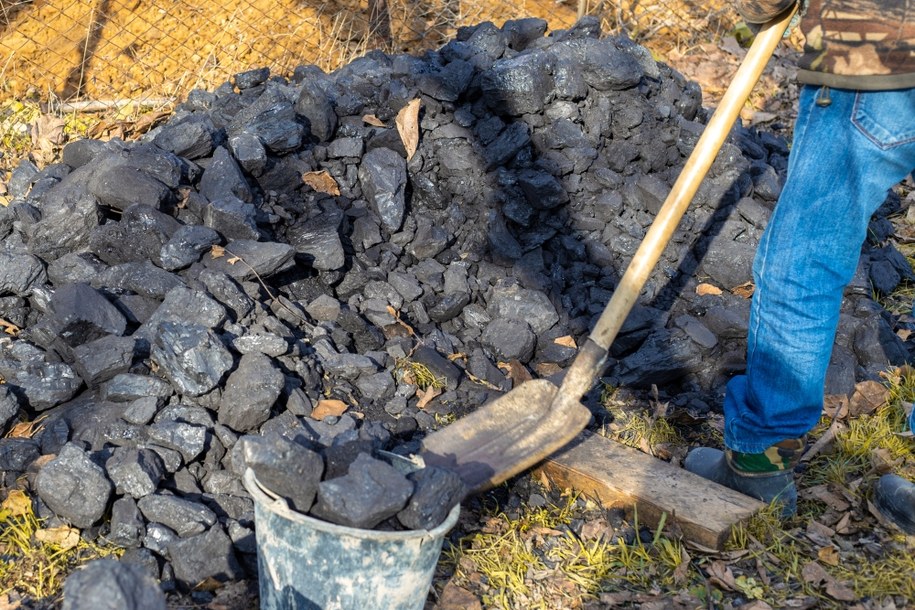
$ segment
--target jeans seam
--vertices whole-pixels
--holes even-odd
[[[855,96],[850,119],[852,123],[861,134],[873,144],[882,150],[888,150],[915,142],[915,135],[909,138],[888,144],[879,141],[857,120],[857,116],[862,92],[857,92]]]

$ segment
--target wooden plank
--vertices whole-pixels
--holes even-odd
[[[680,531],[684,538],[710,548],[721,549],[734,525],[744,521],[764,506],[762,502],[707,480],[683,469],[601,436],[585,431],[567,446],[540,464],[535,470],[557,486],[574,489],[594,499],[605,507],[637,508],[639,523],[654,527],[659,523],[663,513],[667,513],[667,524]]]

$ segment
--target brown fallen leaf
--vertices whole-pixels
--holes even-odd
[[[817,554],[819,561],[820,561],[827,565],[836,566],[840,565],[840,555],[837,549],[831,546],[820,548]]]
[[[849,399],[845,394],[831,395],[833,394],[824,396],[824,401],[823,410],[824,414],[831,418],[843,419],[847,417],[849,410]]]
[[[210,248],[210,254],[211,258],[216,259],[225,256],[225,249],[223,246],[215,245]]]
[[[0,319],[0,327],[2,327],[5,333],[12,336],[17,336],[22,330],[16,325],[1,318]]]
[[[325,170],[305,172],[302,176],[302,182],[316,191],[334,196],[340,196],[340,191],[339,186],[335,179]]]
[[[867,414],[871,414],[887,402],[890,389],[883,384],[872,380],[868,380],[857,383],[849,403],[849,413],[852,417]]]
[[[232,265],[234,265],[240,261],[241,261],[241,258],[237,256],[234,256],[226,260],[227,264]]]
[[[0,512],[6,513],[10,516],[21,516],[29,514],[32,510],[32,500],[22,490],[14,489],[9,492],[7,497],[0,505]]]
[[[378,127],[386,127],[385,123],[379,119],[373,114],[367,114],[362,116],[362,120],[367,124]]]
[[[573,337],[569,335],[567,335],[554,339],[554,343],[561,346],[566,347],[573,349],[577,349],[577,345]]]
[[[521,362],[516,359],[514,359],[508,362],[498,362],[497,367],[505,371],[507,375],[512,381],[513,387],[516,387],[523,383],[532,379],[532,376],[526,367]]]
[[[473,593],[466,589],[460,587],[452,582],[448,582],[443,589],[438,601],[434,606],[434,610],[481,610],[482,606],[481,602]]]
[[[402,141],[407,153],[407,160],[409,161],[415,153],[418,147],[420,135],[419,120],[419,113],[421,100],[417,98],[412,100],[398,112],[395,122]]]
[[[714,560],[706,567],[709,577],[709,581],[719,587],[728,591],[732,591],[737,590],[736,580],[730,567],[724,562],[719,560]]]
[[[805,582],[815,585],[819,585],[830,580],[832,578],[820,564],[814,561],[810,561],[802,567],[801,576]]]
[[[36,540],[43,543],[56,545],[63,550],[67,550],[76,547],[80,540],[79,530],[65,525],[56,527],[37,530],[34,535]]]
[[[707,283],[699,283],[696,288],[696,294],[700,296],[712,295],[713,296],[720,296],[723,292],[720,288],[711,284]]]
[[[829,490],[827,485],[823,484],[808,488],[805,495],[818,500],[830,507],[839,512],[846,512],[850,507],[849,502],[839,495]]]
[[[755,286],[752,281],[750,281],[735,287],[731,289],[731,293],[737,296],[748,299],[751,298],[755,289]]]
[[[418,389],[416,393],[419,398],[417,404],[417,408],[422,410],[436,397],[442,393],[442,389],[430,386],[426,390]]]
[[[846,585],[834,580],[826,583],[825,590],[826,594],[839,601],[854,601],[857,597],[853,590]]]
[[[32,438],[37,432],[41,430],[43,424],[43,420],[46,419],[47,415],[42,415],[32,421],[20,422],[11,427],[6,436],[9,438]]]
[[[338,417],[346,411],[348,407],[343,401],[335,399],[323,399],[318,401],[312,412],[311,416],[312,418],[320,421],[329,416],[333,416]]]

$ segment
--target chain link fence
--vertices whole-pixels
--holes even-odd
[[[11,160],[40,144],[52,149],[55,141],[93,128],[98,132],[101,115],[117,128],[113,135],[128,135],[124,127],[149,111],[162,115],[193,88],[215,88],[239,72],[267,66],[273,74],[288,76],[297,65],[314,64],[329,72],[372,48],[414,53],[442,45],[461,27],[491,20],[498,25],[511,18],[538,17],[547,20],[550,30],[568,28],[583,14],[599,15],[605,32],[623,32],[658,51],[687,44],[698,36],[713,38],[732,26],[735,18],[729,3],[719,0],[611,0],[369,0],[129,0],[0,0],[0,149],[2,166],[8,169]],[[41,125],[37,121],[50,114],[57,119]],[[94,119],[85,119],[85,112],[97,113]]]

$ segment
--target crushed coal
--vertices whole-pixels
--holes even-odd
[[[137,551],[126,556],[168,588],[256,574],[253,503],[239,481],[247,464],[299,510],[358,527],[431,527],[463,492],[448,472],[395,473],[375,452],[412,453],[427,432],[509,390],[521,377],[561,375],[608,299],[709,118],[697,86],[626,38],[602,36],[597,21],[586,18],[570,29],[548,33],[543,20],[527,19],[463,28],[444,47],[418,56],[370,53],[331,73],[303,65],[288,79],[253,70],[211,91],[197,90],[162,124],[138,142],[80,140],[65,146],[61,162],[40,169],[24,160],[6,186],[13,202],[0,210],[0,318],[15,335],[0,339],[0,424],[43,417],[31,439],[0,439],[0,463],[5,486],[28,485],[39,516]],[[612,348],[605,381],[638,389],[658,385],[679,409],[719,402],[727,379],[742,369],[749,303],[741,288],[751,281],[751,260],[784,178],[789,146],[779,134],[737,125],[725,144]],[[827,380],[827,394],[841,394],[911,355],[871,291],[889,292],[913,273],[886,237],[885,217],[901,205],[891,193],[877,217],[846,300]],[[93,583],[74,580],[70,587],[89,600]],[[419,99],[415,121],[403,110]],[[346,406],[342,413],[326,414],[329,404]]]

